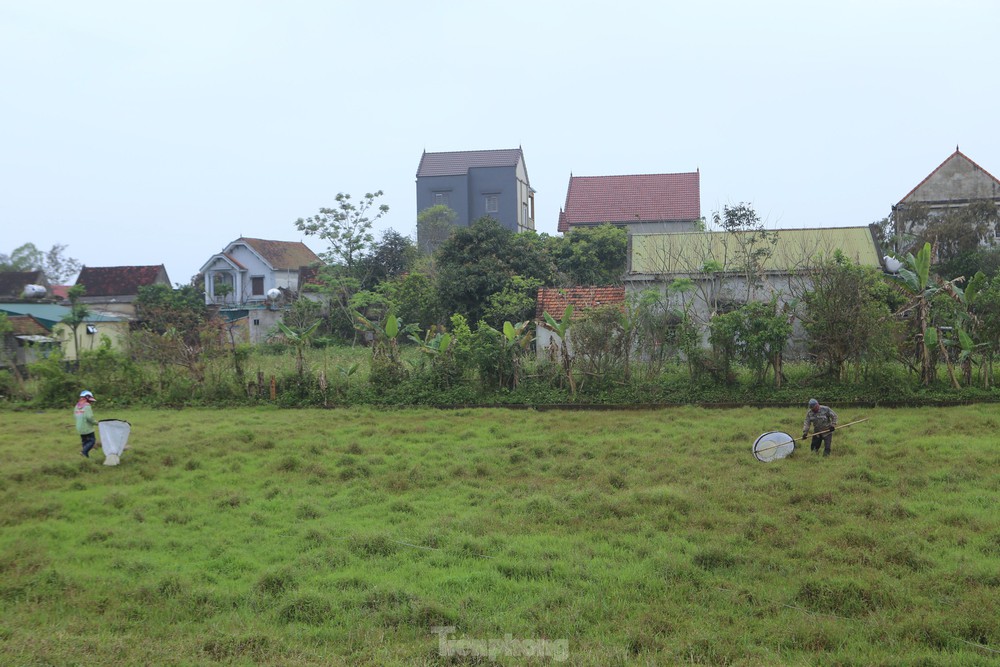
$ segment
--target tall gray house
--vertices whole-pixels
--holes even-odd
[[[457,213],[455,225],[466,226],[485,215],[495,218],[506,228],[516,232],[534,230],[534,191],[530,185],[521,147],[513,149],[445,152],[423,152],[416,175],[417,213],[436,205],[446,205]]]

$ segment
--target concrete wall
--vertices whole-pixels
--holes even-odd
[[[748,301],[768,302],[774,297],[780,309],[812,287],[811,279],[803,275],[783,273],[771,273],[764,276],[762,283],[749,291],[745,277],[737,275],[676,274],[655,279],[651,276],[630,276],[625,284],[627,297],[636,296],[647,290],[656,290],[664,297],[667,292],[667,287],[675,278],[688,278],[694,282],[695,288],[684,294],[671,293],[667,299],[668,308],[680,310],[690,307],[688,312],[703,328],[703,346],[708,347],[708,324],[713,314],[715,304],[742,304]],[[804,358],[807,350],[807,335],[797,318],[784,353],[789,360]]]
[[[118,351],[124,350],[127,343],[127,338],[129,331],[129,322],[85,322],[78,327],[78,336],[80,343],[80,348],[84,351],[93,351],[99,349],[102,337],[107,337],[111,342],[111,349]],[[52,337],[59,340],[66,360],[78,360],[78,354],[72,328],[65,324],[59,323],[52,328]],[[88,327],[93,327],[95,333],[88,333]]]
[[[919,186],[903,203],[928,202],[943,202],[949,200],[1000,199],[1000,184],[969,160],[957,157],[946,162],[924,183]]]

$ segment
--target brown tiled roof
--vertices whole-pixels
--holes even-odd
[[[445,152],[429,153],[425,151],[418,166],[416,177],[466,175],[470,168],[489,167],[515,167],[523,157],[522,148],[509,149]]]
[[[45,336],[49,335],[49,331],[31,315],[8,315],[8,320],[12,326],[14,336],[29,335],[38,335]]]
[[[16,272],[0,272],[0,297],[7,298],[21,298],[26,285],[32,284],[46,286],[49,286],[43,272],[39,271]]]
[[[138,287],[156,284],[158,281],[170,285],[166,273],[165,268],[162,264],[149,266],[83,267],[77,279],[76,284],[86,286],[85,297],[133,296],[138,294]]]
[[[320,261],[319,257],[311,250],[301,242],[288,242],[241,237],[238,241],[246,243],[276,270],[296,270],[303,266],[307,266]]]
[[[581,177],[571,175],[564,208],[560,213],[557,231],[566,232],[574,225],[619,224],[640,222],[691,221],[701,217],[700,204],[700,172],[686,173]]]
[[[50,294],[55,298],[64,299],[68,299],[68,289],[72,286],[66,285],[51,285],[49,289]]]
[[[567,306],[572,304],[574,308],[573,320],[587,309],[610,304],[625,305],[625,286],[614,286],[600,287],[592,286],[590,287],[553,288],[539,288],[537,297],[536,320],[542,320],[545,312],[557,320],[561,318]]]

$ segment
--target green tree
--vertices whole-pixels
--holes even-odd
[[[13,333],[14,329],[5,312],[0,311],[0,361],[10,369],[20,389],[23,390],[24,382],[23,378],[17,366],[15,348],[8,347],[9,336]]]
[[[318,270],[317,291],[326,296],[331,308],[336,314],[331,316],[332,327],[342,335],[357,340],[352,299],[368,282],[365,273],[375,268],[375,263],[366,263],[365,259],[374,251],[375,239],[372,230],[374,223],[386,214],[390,207],[376,202],[384,193],[380,190],[373,193],[367,193],[359,203],[355,204],[349,194],[337,193],[335,207],[320,209],[318,214],[308,218],[299,218],[295,223],[297,229],[309,236],[315,236],[327,242],[329,248],[319,255],[326,264]]]
[[[27,243],[14,249],[10,256],[0,253],[0,272],[8,271],[15,272],[42,270],[51,284],[61,284],[80,271],[81,263],[76,259],[65,256],[66,245],[54,244],[48,252],[41,251],[33,243]]]
[[[791,333],[791,324],[787,315],[778,308],[776,303],[750,302],[733,311],[713,317],[710,323],[710,342],[716,350],[725,379],[731,383],[734,378],[731,368],[733,361],[739,361],[753,373],[756,382],[763,383],[769,368],[774,368],[775,386],[780,388],[782,381],[782,357],[784,348]]]
[[[992,200],[975,200],[964,206],[936,215],[929,215],[918,235],[918,243],[930,243],[938,262],[952,261],[963,255],[975,252],[985,244],[991,244],[1000,231],[1000,212]]]
[[[579,388],[591,377],[600,380],[612,377],[621,377],[626,383],[630,376],[629,372],[630,360],[636,337],[636,322],[633,309],[610,304],[586,309],[573,324],[572,331],[573,349],[582,377]]]
[[[429,255],[434,253],[449,237],[455,229],[455,224],[458,214],[446,205],[436,205],[419,212],[417,220],[417,228],[418,248],[421,253]]]
[[[575,228],[562,237],[554,237],[551,242],[556,268],[566,285],[601,286],[621,283],[626,269],[627,253],[627,234],[625,230],[608,224],[593,227]]]
[[[390,211],[386,204],[377,205],[376,200],[385,194],[380,190],[374,193],[366,193],[358,204],[352,203],[350,194],[338,193],[335,198],[337,205],[332,208],[320,208],[319,213],[308,218],[299,218],[295,223],[297,229],[308,236],[316,236],[329,244],[329,249],[319,255],[329,264],[339,264],[344,266],[350,271],[354,269],[358,261],[369,252],[374,242],[374,236],[371,231],[374,223]]]
[[[77,361],[79,360],[81,352],[78,332],[79,328],[86,320],[90,314],[89,308],[79,300],[86,294],[86,289],[84,285],[77,284],[71,287],[67,290],[67,296],[70,302],[70,311],[61,321],[71,328],[74,340],[74,348],[76,352]]]
[[[140,326],[156,333],[161,334],[172,328],[185,333],[192,337],[197,337],[199,328],[210,316],[204,300],[204,293],[189,285],[174,289],[167,285],[157,284],[139,287],[135,304],[137,321]]]
[[[490,296],[502,291],[514,276],[538,280],[547,285],[551,279],[554,267],[545,249],[544,241],[532,232],[515,233],[504,228],[494,218],[484,217],[474,222],[470,227],[458,229],[440,248],[437,255],[438,281],[438,293],[444,312],[461,314],[471,321],[478,321],[484,318]]]
[[[802,323],[809,337],[810,352],[830,376],[845,381],[849,363],[880,363],[891,356],[895,321],[887,304],[887,287],[878,270],[857,265],[838,255],[811,269],[809,276],[811,287],[803,296]]]
[[[505,321],[523,321],[533,319],[535,312],[538,288],[542,286],[542,280],[514,275],[507,282],[501,290],[487,297],[486,304],[483,311],[484,320],[489,324],[499,326]]]
[[[445,317],[440,305],[436,289],[436,281],[426,273],[418,271],[397,276],[393,279],[382,282],[376,290],[385,297],[394,311],[403,320],[417,325],[420,330],[426,331],[434,325],[445,323]]]
[[[722,214],[716,211],[713,215],[713,224],[727,233],[725,242],[727,256],[731,251],[733,263],[728,256],[725,262],[725,268],[733,267],[745,278],[747,287],[747,301],[754,301],[756,289],[762,284],[763,267],[773,253],[778,237],[777,232],[767,230],[762,220],[750,204],[741,203],[735,206],[724,206]]]
[[[995,277],[991,279],[984,279],[970,285],[965,291],[970,310],[975,319],[974,336],[981,346],[982,356],[981,378],[983,389],[989,389],[994,375],[994,360],[1000,352],[1000,278]],[[976,286],[974,295],[970,298],[969,294],[973,284]]]
[[[411,239],[392,229],[384,230],[379,240],[372,245],[370,252],[358,261],[358,273],[362,289],[374,289],[378,284],[392,279],[410,271],[417,258],[417,250]]]
[[[691,371],[698,355],[688,347],[687,335],[694,326],[690,313],[693,304],[685,296],[695,289],[691,278],[676,279],[666,287],[666,294],[661,294],[658,290],[648,289],[629,300],[629,309],[634,312],[636,345],[640,358],[646,362],[648,378],[660,375],[667,357],[685,355]],[[700,348],[700,334],[695,330],[694,344]],[[679,303],[671,307],[671,295],[677,295]]]

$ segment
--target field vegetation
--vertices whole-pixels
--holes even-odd
[[[98,418],[123,417],[134,425],[130,445],[117,468],[82,458],[69,411],[3,411],[4,438],[0,444],[0,663],[7,665],[233,664],[294,665],[526,664],[525,656],[442,656],[436,627],[455,627],[449,638],[566,641],[568,664],[857,665],[985,665],[1000,657],[1000,452],[995,444],[1000,418],[992,405],[913,409],[839,409],[841,421],[870,420],[835,434],[832,457],[819,458],[800,448],[788,459],[762,465],[749,454],[752,441],[763,431],[781,430],[798,435],[804,410],[676,408],[652,411],[587,411],[375,409],[279,410],[268,407],[166,411],[97,403]]]

